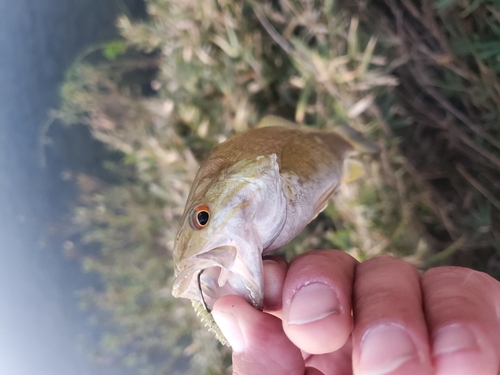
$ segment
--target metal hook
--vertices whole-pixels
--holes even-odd
[[[204,271],[204,269],[198,273],[197,279],[198,281],[198,286],[201,299],[201,301],[205,309],[208,313],[211,313],[212,310],[208,308],[208,307],[204,298],[204,297],[201,285],[201,276]]]

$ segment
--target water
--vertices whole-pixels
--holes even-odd
[[[97,365],[89,359],[99,332],[89,325],[87,316],[78,309],[76,291],[95,281],[92,277],[82,274],[78,263],[64,258],[62,254],[63,235],[55,230],[51,223],[62,222],[71,216],[71,208],[75,197],[74,182],[62,180],[61,173],[68,170],[89,172],[99,170],[99,159],[110,155],[97,143],[92,140],[84,127],[67,129],[57,124],[52,127],[50,133],[53,143],[46,148],[47,166],[41,169],[40,156],[40,126],[46,118],[48,109],[57,107],[58,101],[57,89],[63,78],[64,71],[88,43],[107,40],[116,35],[114,24],[117,14],[125,11],[135,14],[144,13],[143,3],[139,0],[114,1],[110,0],[0,0],[0,338],[0,373],[11,375],[49,375],[130,374],[117,364]]]

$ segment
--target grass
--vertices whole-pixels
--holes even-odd
[[[173,275],[172,246],[185,200],[199,163],[215,145],[234,133],[252,126],[265,114],[276,114],[313,127],[329,129],[345,122],[382,147],[379,158],[364,160],[365,175],[360,181],[343,186],[326,210],[281,252],[288,258],[312,248],[339,248],[362,260],[387,252],[406,259],[422,269],[439,264],[467,265],[499,276],[500,222],[500,133],[500,51],[500,8],[492,1],[445,0],[415,2],[391,0],[353,3],[302,1],[187,1],[148,0],[149,20],[135,23],[122,16],[118,21],[123,37],[78,60],[68,72],[62,90],[62,105],[53,115],[69,123],[87,123],[96,138],[123,155],[121,162],[108,165],[110,172],[120,176],[122,183],[110,187],[91,176],[80,176],[81,202],[73,221],[83,234],[85,243],[100,245],[100,251],[80,250],[84,269],[102,276],[103,289],[82,291],[82,305],[96,309],[96,321],[109,329],[103,337],[101,358],[125,361],[143,374],[176,373],[222,374],[228,371],[229,355],[200,324],[188,300],[174,300],[170,293]]]
[[[407,1],[385,1],[378,7],[362,10],[359,15],[366,22],[379,21],[381,30],[395,41],[387,41],[387,52],[397,64],[393,71],[401,83],[395,92],[404,107],[408,125],[393,130],[401,139],[401,153],[406,159],[407,171],[432,198],[435,219],[431,220],[419,215],[419,219],[425,225],[423,234],[435,250],[454,249],[454,253],[445,258],[441,254],[426,261],[433,265],[435,260],[478,268],[498,277],[497,254],[499,248],[499,203],[500,131],[498,106],[500,98],[499,61],[500,56],[494,46],[499,34],[499,6],[493,2],[422,1],[422,7],[417,8]]]

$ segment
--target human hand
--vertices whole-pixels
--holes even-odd
[[[264,313],[255,309],[239,296],[226,296],[219,299],[214,306],[213,316],[233,348],[233,374],[244,375],[258,374],[263,375],[320,375],[347,374],[366,375],[431,375],[498,375],[500,359],[500,283],[487,275],[470,269],[454,267],[440,267],[429,270],[422,277],[413,266],[401,260],[384,256],[360,263],[341,251],[324,250],[309,252],[301,255],[288,264],[277,257],[264,261],[265,288]]]

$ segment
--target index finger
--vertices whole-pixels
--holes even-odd
[[[300,255],[292,261],[287,272],[283,289],[283,327],[286,334],[293,343],[302,350],[311,354],[321,354],[328,353],[338,350],[347,342],[352,330],[351,300],[354,274],[355,268],[358,262],[348,254],[335,250],[315,250]]]

